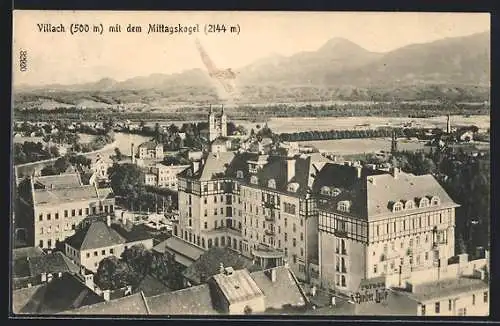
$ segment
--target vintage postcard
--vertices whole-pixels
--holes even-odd
[[[13,132],[12,137],[13,179],[11,259],[11,316],[164,316],[285,315],[310,316],[490,316],[490,15],[484,13],[312,12],[13,11]]]

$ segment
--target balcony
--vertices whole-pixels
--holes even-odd
[[[266,229],[265,231],[265,235],[269,236],[273,236],[275,235],[275,231],[274,230]]]

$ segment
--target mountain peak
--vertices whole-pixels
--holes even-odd
[[[332,51],[347,55],[354,54],[360,52],[369,52],[357,44],[345,38],[340,37],[336,37],[327,41],[318,51],[321,52],[328,52]]]

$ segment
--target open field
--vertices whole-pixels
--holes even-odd
[[[391,147],[391,138],[373,138],[369,139],[346,139],[330,140],[308,141],[302,141],[298,143],[301,145],[313,146],[317,148],[322,152],[327,152],[342,155],[380,152],[381,150],[386,151],[390,151]],[[426,142],[405,140],[398,140],[398,149],[412,151],[423,149]]]

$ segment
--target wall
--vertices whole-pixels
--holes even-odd
[[[461,316],[461,309],[465,309],[465,316],[489,316],[489,304],[490,294],[487,286],[484,290],[476,291],[472,291],[455,295],[452,297],[445,297],[423,302],[425,306],[425,316]],[[435,306],[438,301],[440,305],[439,313],[436,313]],[[484,300],[484,292],[487,292],[487,298],[486,303]],[[418,315],[422,315],[421,305],[418,310]],[[451,309],[449,309],[449,303],[450,298],[452,301]],[[473,304],[473,295],[475,295],[475,304]]]
[[[95,249],[89,250],[85,250],[81,251],[80,256],[81,258],[79,264],[96,273],[100,261],[107,257],[112,256],[120,257],[124,250],[124,244],[118,244],[120,245],[111,246]],[[111,249],[113,249],[113,253],[110,252]],[[104,249],[104,255],[102,252]],[[94,254],[97,253],[97,255]]]

